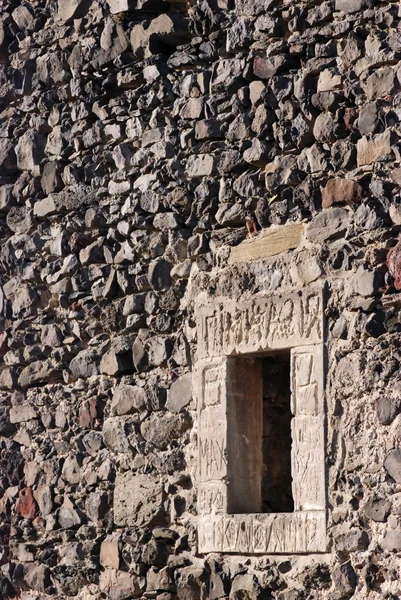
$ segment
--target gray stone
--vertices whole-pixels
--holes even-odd
[[[85,378],[90,377],[99,373],[99,357],[95,350],[91,348],[87,348],[89,349],[82,350],[75,358],[71,360],[70,365],[70,369],[72,374],[77,378]]]
[[[111,600],[127,600],[132,598],[136,598],[142,595],[142,587],[140,578],[127,572],[113,569],[106,569],[100,574],[99,583],[99,588],[106,597]]]
[[[15,173],[17,169],[17,158],[15,152],[15,145],[12,141],[5,138],[0,138],[0,167],[2,172],[9,174]]]
[[[102,356],[100,363],[100,373],[107,375],[116,376],[124,373],[128,373],[133,371],[133,365],[131,353],[130,351],[125,351],[119,352],[112,349]]]
[[[383,277],[381,273],[367,269],[362,266],[357,269],[357,270],[350,278],[348,281],[348,291],[349,295],[358,295],[366,297],[377,295],[383,282]]]
[[[213,156],[209,154],[203,154],[201,155],[193,155],[188,158],[186,170],[187,176],[191,178],[196,177],[204,177],[213,175],[215,161]]]
[[[257,15],[261,13],[268,13],[269,9],[274,2],[274,0],[237,0],[236,4],[235,4],[238,15],[248,15],[253,16]]]
[[[162,450],[166,450],[173,441],[179,438],[182,433],[188,428],[189,424],[188,419],[181,414],[179,415],[166,415],[168,414],[158,415],[154,414],[141,424],[141,431],[145,440]]]
[[[6,221],[8,226],[10,230],[16,233],[25,233],[29,231],[33,225],[32,214],[32,210],[25,206],[12,206],[9,210],[7,214]]]
[[[58,512],[58,520],[61,527],[67,529],[77,527],[81,524],[82,520],[79,514],[71,500],[65,495],[63,504],[60,508]]]
[[[7,185],[2,185],[0,188],[0,212],[4,213],[9,211],[11,207],[15,206],[16,202],[13,193],[13,187],[12,183]]]
[[[19,139],[15,147],[15,152],[17,160],[17,165],[20,170],[29,170],[31,171],[38,167],[44,156],[44,152],[46,144],[46,139],[41,135],[31,131],[28,131]]]
[[[65,459],[62,471],[62,477],[64,481],[73,485],[77,485],[80,481],[81,477],[81,470],[80,465],[76,457],[72,456],[69,456]]]
[[[335,5],[335,10],[339,11],[343,11],[344,13],[351,14],[359,11],[367,7],[367,0],[336,0]]]
[[[91,492],[87,497],[85,503],[85,512],[91,521],[99,525],[101,520],[105,517],[109,510],[109,506],[107,494],[103,492]]]
[[[236,600],[239,598],[252,598],[256,599],[260,598],[261,589],[256,578],[254,574],[250,573],[244,574],[239,574],[234,578],[229,596],[229,600]]]
[[[39,360],[41,361],[34,361],[22,370],[18,380],[21,387],[27,387],[39,384],[58,382],[62,380],[62,374],[59,368],[50,361],[49,360],[45,361]]]
[[[182,376],[175,381],[171,386],[167,393],[167,399],[166,408],[171,412],[179,412],[183,408],[188,405],[191,400],[192,396],[192,375],[193,374],[189,373]]]
[[[146,475],[137,473],[128,472],[117,474],[114,490],[114,523],[118,526],[129,526],[157,525],[157,522],[164,513],[163,502],[164,497],[162,481],[150,474]]]
[[[105,445],[112,451],[118,454],[131,452],[132,449],[125,430],[126,420],[122,417],[110,417],[103,422],[103,437]]]
[[[386,533],[383,539],[382,544],[383,548],[391,552],[396,550],[397,552],[401,550],[401,529],[394,529],[396,530],[389,529]]]
[[[89,9],[93,2],[93,0],[58,0],[58,15],[62,21],[68,21],[72,19],[80,19],[84,17],[87,13]]]
[[[12,13],[12,17],[15,22],[22,31],[29,31],[34,29],[35,20],[33,15],[29,9],[27,5],[19,5]]]
[[[316,139],[321,142],[332,142],[335,140],[334,131],[334,119],[330,113],[321,113],[316,119],[313,129],[313,134]]]
[[[96,199],[95,195],[89,186],[79,184],[64,188],[61,192],[51,194],[45,198],[34,203],[34,214],[40,217],[44,217],[59,212],[64,212],[78,209],[85,205],[95,203]]]
[[[338,535],[335,540],[335,544],[337,551],[355,552],[359,550],[365,550],[369,545],[369,537],[367,532],[359,528],[355,527],[352,527],[346,532]]]
[[[384,67],[386,68],[379,69],[373,72],[368,78],[366,82],[366,93],[368,100],[382,99],[392,94],[395,86],[395,73],[392,67]]]
[[[111,411],[113,415],[122,415],[144,410],[146,406],[146,394],[145,389],[135,385],[128,385],[121,383],[116,389],[114,393],[111,405]]]
[[[38,417],[37,408],[30,405],[24,404],[22,405],[14,406],[10,409],[9,418],[12,424],[16,423],[20,423],[29,421]]]
[[[398,414],[401,412],[401,401],[397,397],[397,399],[385,396],[381,396],[377,401],[376,408],[377,416],[380,423],[384,425],[390,425]]]
[[[312,242],[321,243],[325,241],[339,237],[347,231],[351,221],[351,217],[348,210],[340,208],[334,208],[320,213],[310,221],[306,228],[306,235]]]
[[[367,517],[377,522],[384,522],[386,521],[391,509],[391,504],[388,500],[382,499],[374,498],[365,503],[364,511]]]
[[[352,567],[351,562],[347,562],[335,567],[332,574],[333,582],[336,588],[342,596],[348,596],[353,594],[357,584],[357,575]]]
[[[164,260],[155,260],[150,263],[148,273],[148,277],[151,287],[155,290],[159,291],[168,289],[172,283],[171,273],[172,265]]]
[[[384,462],[384,466],[386,470],[392,479],[397,483],[401,483],[401,448],[398,448],[391,451],[387,456]]]
[[[155,366],[159,366],[165,363],[171,354],[172,348],[172,344],[171,339],[165,336],[160,335],[152,338],[149,343],[148,355],[149,357],[149,364]]]
[[[369,102],[362,107],[359,114],[358,121],[358,128],[362,136],[364,136],[375,132],[379,124],[379,116],[378,107],[375,102]]]

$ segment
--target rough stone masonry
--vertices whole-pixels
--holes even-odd
[[[401,7],[393,0],[0,0],[0,598],[7,600],[132,600],[396,600],[401,598],[401,203]],[[260,232],[247,238],[247,221]]]

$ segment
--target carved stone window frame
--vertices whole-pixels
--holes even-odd
[[[198,359],[194,376],[198,407],[198,548],[200,553],[275,554],[318,553],[327,551],[326,532],[326,488],[325,455],[326,415],[324,393],[324,297],[322,289],[308,289],[292,294],[259,296],[250,300],[238,301],[215,301],[196,308],[198,344]],[[235,358],[264,355],[282,350],[291,351],[291,411],[294,415],[291,426],[292,442],[292,465],[294,513],[268,513],[230,514],[230,484],[236,476],[233,436],[230,402],[233,398],[230,383],[235,371]]]

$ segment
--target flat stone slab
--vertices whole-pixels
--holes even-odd
[[[258,237],[246,240],[237,246],[232,248],[229,259],[229,264],[231,264],[271,257],[297,247],[300,243],[303,231],[303,224],[294,224],[292,225],[280,227],[264,233]]]
[[[196,307],[196,314],[198,333],[198,358],[227,355],[235,353],[241,354],[270,351],[272,349],[280,349],[319,343],[323,342],[323,291],[309,289],[299,293],[259,297],[241,302],[224,300]]]
[[[209,515],[199,518],[199,553],[217,552],[245,554],[291,553],[327,552],[325,511],[309,511],[307,512],[291,513],[232,515]]]

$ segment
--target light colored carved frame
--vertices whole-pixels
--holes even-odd
[[[198,548],[200,553],[217,552],[246,554],[303,553],[326,552],[325,412],[324,389],[324,322],[323,318],[324,300],[323,290],[307,289],[301,292],[287,295],[272,295],[239,302],[214,302],[196,309],[198,344],[198,360],[195,372],[195,388],[198,404],[198,447],[199,451],[198,488]],[[230,400],[227,382],[229,357],[283,350],[291,350],[291,409],[294,416],[292,420],[292,464],[294,513],[227,514],[227,503],[230,469],[230,459],[227,442],[229,433],[227,414]]]

